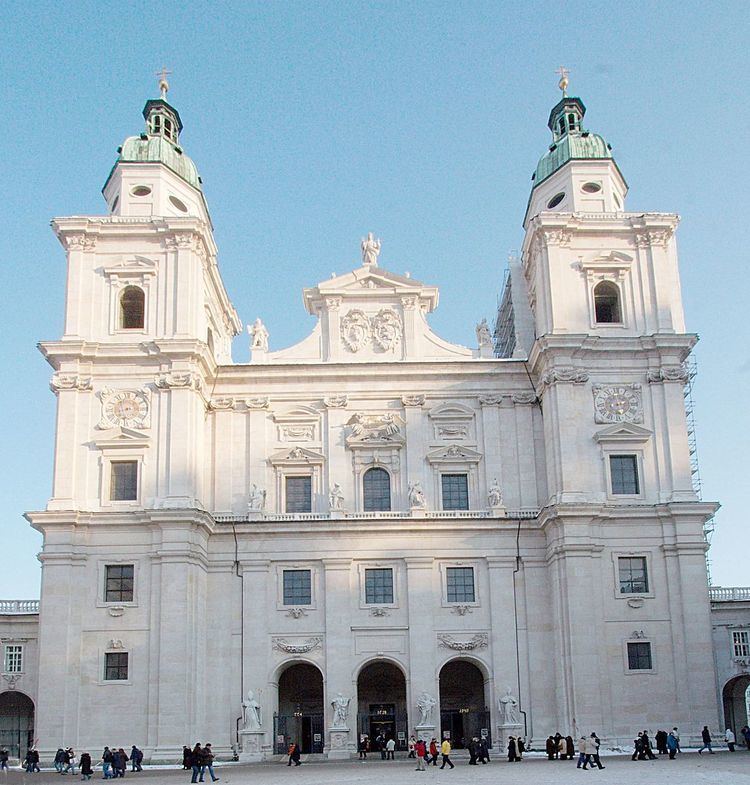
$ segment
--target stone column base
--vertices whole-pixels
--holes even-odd
[[[240,739],[241,751],[239,755],[239,760],[241,763],[260,762],[263,758],[262,746],[264,738],[264,732],[261,730],[252,730],[242,729],[240,732]]]
[[[417,725],[415,729],[417,734],[417,739],[422,740],[429,743],[434,736],[440,745],[440,742],[435,735],[435,725]]]
[[[330,760],[336,760],[349,759],[351,756],[351,751],[349,748],[349,734],[350,732],[348,728],[334,727],[329,729],[330,746],[327,751],[327,758]]]
[[[501,754],[505,754],[507,750],[509,738],[511,736],[517,737],[522,734],[523,726],[519,723],[515,724],[499,724],[497,727],[497,738],[493,744],[493,748],[498,743]]]

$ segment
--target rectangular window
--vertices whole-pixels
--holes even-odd
[[[628,662],[628,670],[652,670],[651,644],[648,642],[627,642]]]
[[[137,500],[138,466],[138,462],[134,460],[126,461],[111,461],[110,501],[133,501]]]
[[[133,602],[134,598],[134,565],[128,564],[126,565],[107,565],[105,568],[105,602]]]
[[[104,678],[106,681],[123,680],[128,680],[128,652],[109,652],[105,654],[105,674]]]
[[[444,510],[469,510],[468,487],[468,476],[465,474],[441,474],[442,496],[442,506]]]
[[[472,567],[448,567],[446,571],[447,595],[447,601],[456,603],[475,602],[474,575],[474,571]]]
[[[646,557],[620,557],[618,560],[618,566],[620,590],[620,594],[630,594],[649,593]]]
[[[390,568],[365,569],[365,603],[370,604],[393,603],[394,599],[393,584],[393,570]]]
[[[300,477],[286,477],[285,484],[285,511],[288,513],[304,513],[311,512],[312,503],[311,484],[311,477],[307,476]]]
[[[23,645],[13,645],[9,644],[5,646],[4,669],[5,673],[23,673]]]
[[[733,657],[750,657],[750,632],[746,631],[732,631],[733,645]]]
[[[283,570],[283,605],[302,606],[311,604],[311,570]]]
[[[639,484],[637,457],[634,455],[613,455],[609,457],[610,464],[611,486],[611,491],[613,495],[636,495],[640,493]]]

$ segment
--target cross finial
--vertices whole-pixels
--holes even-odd
[[[560,75],[560,79],[558,83],[558,88],[562,91],[563,97],[567,97],[567,88],[569,83],[568,76],[570,70],[561,65],[556,72]]]
[[[169,89],[169,84],[167,80],[167,76],[171,75],[171,71],[167,70],[166,66],[162,66],[161,71],[155,73],[158,78],[158,84],[161,95],[161,100],[166,100],[166,96]]]

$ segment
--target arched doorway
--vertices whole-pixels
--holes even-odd
[[[278,712],[274,718],[274,741],[277,754],[285,754],[291,741],[299,743],[301,752],[305,754],[323,752],[324,742],[324,700],[323,677],[317,667],[307,663],[297,663],[289,666],[281,674],[278,685]]]
[[[725,728],[732,728],[739,738],[739,732],[741,728],[750,723],[748,715],[748,705],[747,694],[750,687],[750,674],[744,674],[729,680],[725,685],[722,692]]]
[[[23,693],[12,691],[6,691],[0,695],[0,745],[8,751],[10,757],[23,760],[29,747],[34,744],[34,705],[31,699]]]
[[[485,737],[491,746],[491,726],[484,674],[474,663],[463,660],[454,660],[445,664],[441,669],[439,679],[441,726],[441,738],[449,738],[453,747],[460,749],[466,747],[472,739]]]
[[[408,718],[406,696],[406,683],[404,674],[397,666],[389,662],[381,661],[368,664],[360,671],[357,682],[358,712],[358,739],[365,735],[369,737],[372,751],[378,750],[391,738],[396,741],[396,749],[403,750],[407,749],[408,729]]]

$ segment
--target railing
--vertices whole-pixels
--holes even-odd
[[[709,597],[712,602],[725,601],[750,601],[750,587],[725,587],[713,586],[709,588]]]
[[[347,511],[296,513],[251,512],[247,514],[232,515],[228,514],[214,514],[214,520],[218,523],[250,523],[347,520],[396,520],[433,519],[531,520],[538,516],[539,510],[528,508],[520,510],[509,510],[501,515],[495,510],[416,510],[394,511],[354,512]]]
[[[11,614],[39,614],[39,600],[0,600],[0,615]]]

